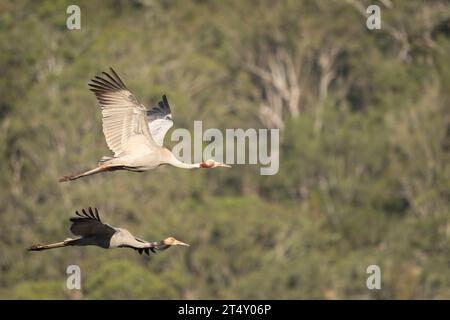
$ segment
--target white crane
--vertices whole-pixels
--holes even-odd
[[[83,177],[106,171],[125,170],[137,172],[141,172],[153,169],[161,165],[166,164],[185,169],[202,168],[231,167],[231,166],[211,160],[193,164],[184,163],[178,160],[169,149],[162,146],[165,134],[173,125],[171,111],[167,98],[164,94],[158,106],[149,110],[137,100],[133,93],[128,90],[126,86],[114,70],[110,68],[111,74],[103,72],[104,77],[97,76],[89,82],[90,90],[94,92],[102,108],[103,131],[109,149],[114,153],[114,157],[103,157],[96,168],[81,173],[63,177],[59,182],[70,181]]]
[[[27,250],[34,251],[38,251],[69,246],[89,246],[87,245],[97,246],[105,249],[118,248],[131,248],[137,250],[141,255],[144,251],[148,256],[150,250],[155,254],[157,250],[160,251],[176,245],[189,246],[189,245],[174,238],[170,237],[160,241],[148,242],[133,236],[128,230],[121,228],[116,228],[102,222],[99,215],[97,208],[95,208],[95,213],[90,206],[87,211],[83,208],[81,213],[76,210],[77,217],[69,218],[72,223],[70,229],[71,233],[78,237],[74,239],[69,238],[61,242],[43,245],[37,244],[32,246]]]

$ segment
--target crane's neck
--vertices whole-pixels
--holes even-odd
[[[199,168],[201,167],[201,163],[198,163],[190,164],[179,161],[172,153],[170,150],[166,149],[167,151],[167,163],[175,167],[186,169],[190,169]]]
[[[170,246],[165,244],[163,241],[155,241],[157,242],[152,242],[150,243],[150,247],[152,247],[156,249],[161,251],[164,250],[168,249]]]

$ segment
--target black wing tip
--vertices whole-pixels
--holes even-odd
[[[119,84],[121,84],[124,89],[126,89],[126,85],[124,83],[121,79],[120,77],[112,67],[109,67],[110,71]]]
[[[147,114],[154,117],[155,118],[163,117],[172,113],[171,112],[170,106],[168,102],[166,94],[162,94],[162,98],[159,102],[158,100],[158,105],[153,107],[149,110],[148,109]]]
[[[117,76],[118,76],[116,71],[115,71],[113,67],[110,66],[109,69],[110,72]]]
[[[166,107],[170,110],[170,107],[166,94],[163,94],[162,97],[162,101]]]
[[[76,216],[70,218],[69,221],[73,222],[76,221],[83,219],[98,220],[96,221],[102,222],[99,215],[98,210],[95,206],[93,209],[90,205],[87,209],[83,208],[80,214],[79,210],[76,210],[75,213]]]
[[[106,79],[98,75],[91,79],[88,85],[92,88],[97,89],[101,91],[108,91],[127,90],[127,87],[113,68],[109,66],[109,74],[106,70],[101,72],[102,75],[106,76]]]
[[[156,106],[152,109],[158,109],[161,111],[165,112],[166,114],[170,114],[171,112],[170,106],[167,98],[166,94],[164,94],[163,93],[162,98],[163,99],[158,102],[158,106]]]

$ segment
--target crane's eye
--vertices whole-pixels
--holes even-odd
[[[165,119],[168,120],[172,120],[171,116],[166,116]]]

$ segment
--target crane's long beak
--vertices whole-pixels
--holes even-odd
[[[181,241],[177,240],[175,240],[173,244],[175,245],[190,246],[190,245]]]

